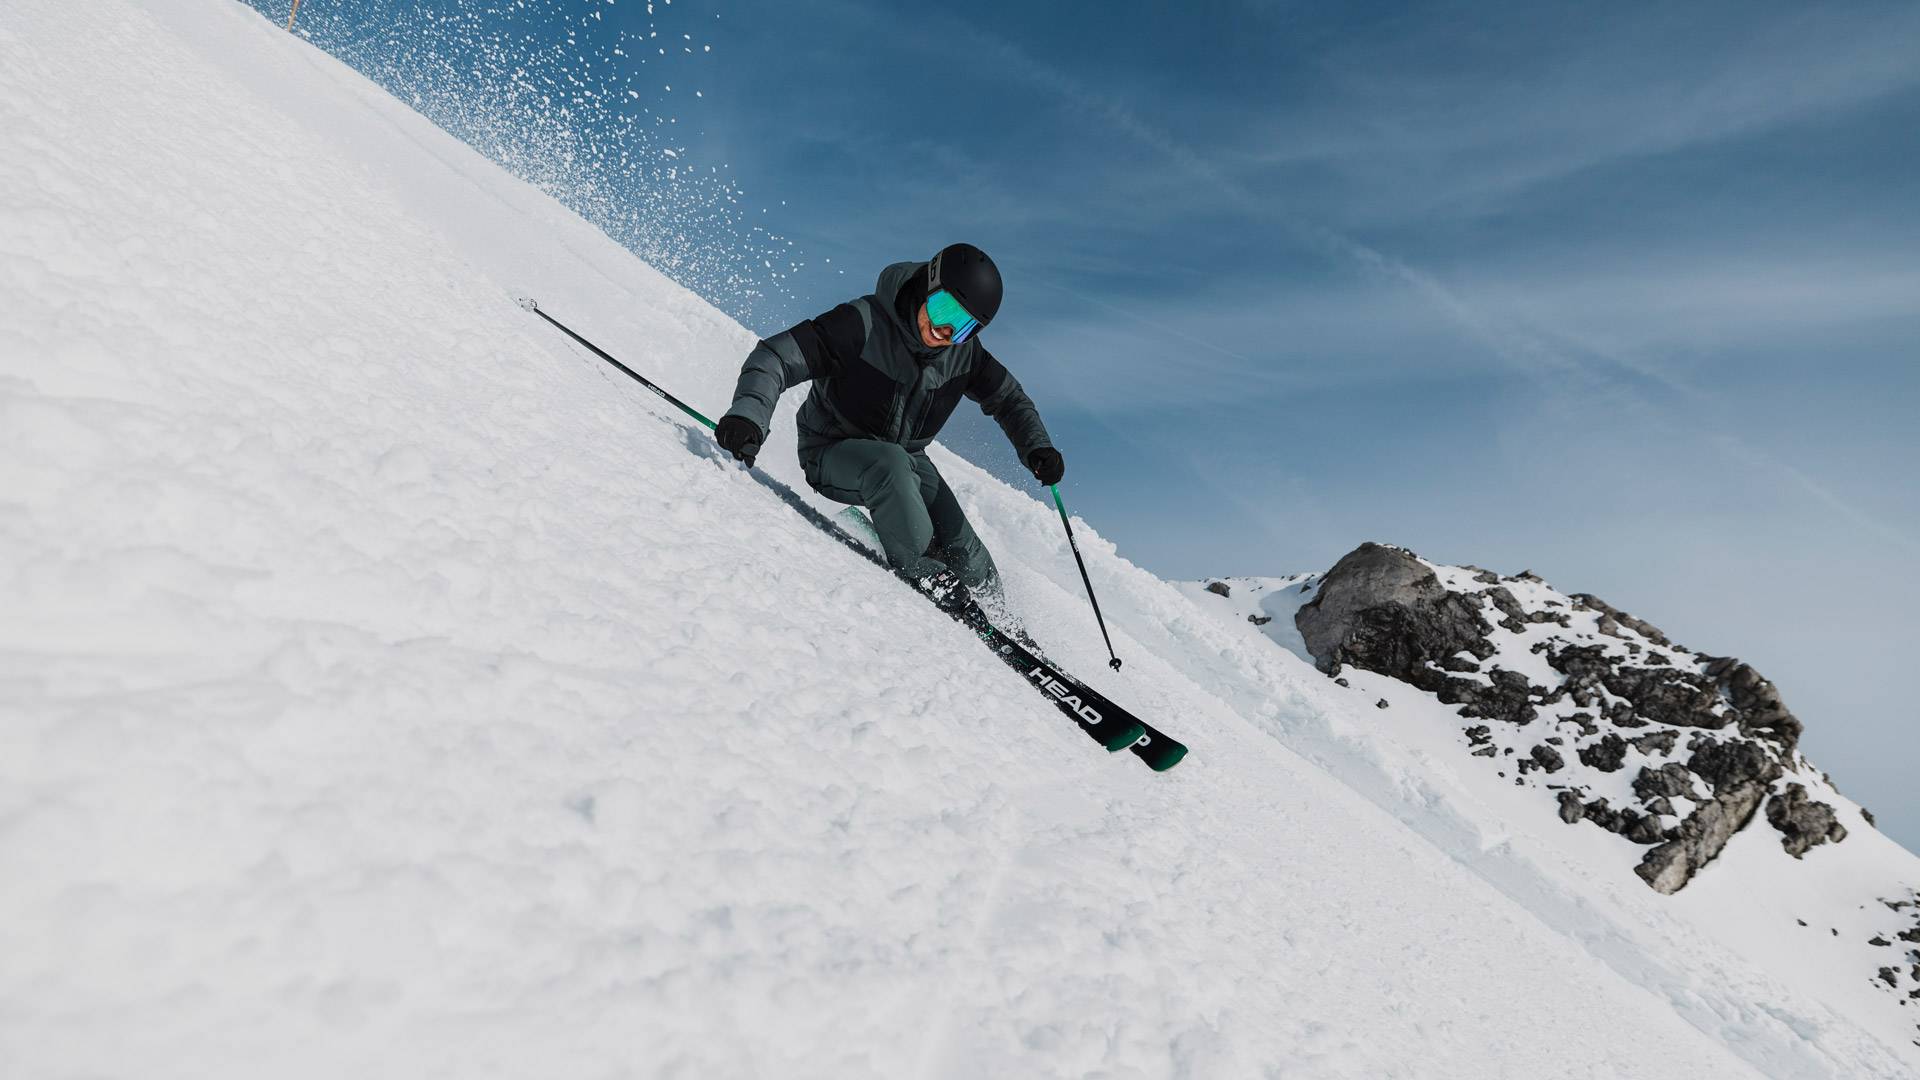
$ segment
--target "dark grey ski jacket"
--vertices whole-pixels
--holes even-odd
[[[1035,449],[1052,445],[1034,404],[1008,370],[988,352],[978,335],[958,345],[928,350],[920,341],[916,314],[926,295],[927,263],[903,261],[881,271],[875,291],[759,342],[745,361],[728,415],[743,416],[768,435],[774,406],[783,390],[811,379],[813,386],[797,416],[799,455],[809,483],[818,485],[818,460],[830,444],[852,437],[897,443],[910,452],[920,452],[934,439],[964,394],[1000,425],[1024,464]]]

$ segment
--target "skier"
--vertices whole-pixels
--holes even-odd
[[[971,592],[998,593],[997,569],[925,450],[965,394],[1000,425],[1025,466],[1046,486],[1060,482],[1065,467],[1032,402],[1018,382],[979,340],[979,332],[996,314],[1003,298],[998,267],[981,249],[961,242],[944,248],[928,262],[898,262],[882,270],[875,290],[758,343],[744,362],[732,406],[715,427],[718,444],[750,467],[764,442],[777,399],[790,386],[811,380],[813,385],[797,416],[799,457],[809,486],[832,500],[867,507],[892,569],[950,611],[964,608]]]

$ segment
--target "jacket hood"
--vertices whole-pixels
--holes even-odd
[[[925,358],[940,353],[940,348],[929,349],[922,344],[918,330],[917,309],[925,301],[928,263],[924,261],[909,261],[889,265],[879,273],[874,294],[880,308],[898,324],[914,353]]]

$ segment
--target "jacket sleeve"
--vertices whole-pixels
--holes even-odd
[[[866,327],[859,310],[849,304],[842,304],[816,318],[805,320],[789,329],[759,342],[743,364],[732,404],[726,415],[741,416],[753,422],[765,436],[769,431],[773,412],[782,391],[801,383],[837,374],[845,364],[858,357],[865,345]]]
[[[997,422],[1015,449],[1020,461],[1024,464],[1035,449],[1052,446],[1051,441],[1033,402],[1010,372],[981,345],[982,358],[965,390],[967,396],[980,404],[983,413]]]

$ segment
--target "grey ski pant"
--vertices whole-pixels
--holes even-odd
[[[997,569],[966,518],[953,493],[925,453],[911,453],[897,444],[865,439],[846,439],[827,446],[806,474],[816,491],[838,502],[867,507],[891,567],[914,579],[950,567],[971,590],[998,590]]]

